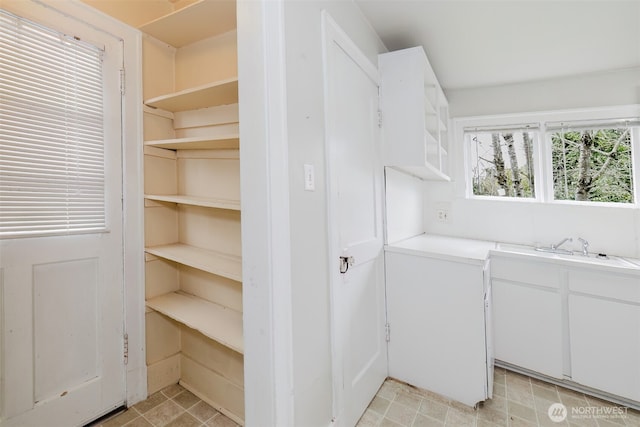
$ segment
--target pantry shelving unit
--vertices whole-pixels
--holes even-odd
[[[448,170],[448,104],[443,91],[422,47],[415,47],[379,55],[380,89],[380,102],[383,139],[383,157],[384,165],[427,180],[449,181]]]
[[[241,218],[239,170],[239,147],[236,0],[171,0],[150,2],[143,9],[135,1],[103,2],[86,0],[90,4],[143,31],[143,49],[144,159],[146,345],[148,388],[149,395],[170,384],[179,383],[238,423],[244,424],[242,271],[240,224]]]

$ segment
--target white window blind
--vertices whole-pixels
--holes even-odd
[[[24,237],[55,234],[71,234],[99,231],[106,229],[105,192],[102,49],[0,10],[0,238]]]

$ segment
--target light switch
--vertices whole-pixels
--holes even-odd
[[[306,191],[315,191],[315,179],[314,166],[310,164],[304,164],[304,187]]]

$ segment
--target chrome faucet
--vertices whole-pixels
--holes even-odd
[[[589,246],[589,242],[586,240],[580,237],[578,237],[578,239],[581,243],[582,247],[582,255],[584,256],[588,256],[589,254],[588,250]]]
[[[572,238],[568,237],[566,238],[565,238],[558,243],[556,244],[551,244],[550,246],[552,250],[557,250],[562,245],[566,242],[572,242],[573,240]]]

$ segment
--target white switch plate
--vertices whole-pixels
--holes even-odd
[[[315,177],[314,166],[310,164],[304,164],[304,189],[307,191],[315,191]]]

